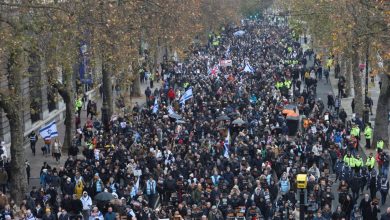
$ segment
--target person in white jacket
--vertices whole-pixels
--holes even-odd
[[[89,219],[91,207],[92,205],[92,200],[91,198],[86,191],[84,191],[82,197],[80,199],[82,203],[83,207],[82,213],[83,217],[83,219]]]

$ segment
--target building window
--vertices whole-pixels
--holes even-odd
[[[56,91],[52,88],[48,87],[47,93],[48,107],[49,112],[51,112],[55,110],[56,110],[57,106],[57,95]]]
[[[34,123],[40,120],[41,107],[40,103],[40,99],[34,98],[33,97],[30,103],[30,112],[31,122]]]
[[[42,102],[42,98],[41,96],[42,92],[40,78],[41,71],[40,70],[40,62],[39,57],[34,54],[30,54],[29,59],[29,66],[28,71],[30,75],[29,77],[30,107],[30,118],[32,123],[34,123],[40,120],[41,118],[42,108],[41,104]]]

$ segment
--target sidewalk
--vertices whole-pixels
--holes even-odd
[[[379,97],[380,90],[379,85],[379,81],[378,77],[375,77],[374,82],[374,84],[372,83],[370,78],[368,84],[369,88],[368,90],[368,94],[371,98],[373,101],[372,111],[372,115],[370,114],[369,118],[372,128],[374,128],[375,124],[376,113],[377,105]],[[354,92],[353,91],[354,87],[352,82],[351,91],[351,96],[346,98],[341,99],[341,107],[344,108],[345,112],[346,112],[348,117],[347,120],[351,119],[353,114],[351,104],[354,97]],[[366,143],[365,138],[361,138],[360,144],[360,148],[365,155],[367,156],[371,153],[373,153],[374,157],[376,155],[376,151],[373,147],[370,149],[366,149],[365,145]],[[332,89],[335,95],[338,91],[337,85],[339,80],[335,78],[335,75],[333,70],[331,70],[330,76],[329,76]],[[363,96],[364,94],[365,82],[365,78],[363,77],[362,76],[362,80]]]
[[[368,94],[373,101],[372,114],[369,116],[372,127],[375,127],[375,122],[377,105],[380,91],[379,86],[379,77],[374,77],[374,83],[371,82],[371,78],[369,78],[368,87],[369,85]],[[347,120],[351,119],[353,114],[352,111],[351,103],[354,97],[354,91],[353,93],[354,86],[352,81],[351,84],[351,95],[346,98],[342,98],[341,103],[341,108],[343,108],[347,114],[348,117]],[[334,68],[332,68],[330,72],[329,80],[333,94],[337,94],[338,92],[337,83],[338,85],[338,79],[335,78]],[[376,151],[373,148],[366,150],[365,145],[365,140],[363,137],[361,142],[361,148],[364,154],[367,155],[372,152],[375,156]],[[362,77],[362,85],[363,93],[364,95],[365,83],[365,73],[363,70]],[[302,43],[302,47],[311,48],[310,45],[311,38],[307,35],[308,39],[307,44]],[[326,102],[326,99],[323,100]],[[303,40],[300,41],[303,42]]]
[[[40,148],[44,145],[42,138],[39,137],[38,141],[36,145],[36,155],[34,156],[30,148],[29,144],[25,146],[25,152],[26,158],[29,162],[31,167],[31,175],[29,189],[33,186],[39,187],[39,181],[40,171],[42,166],[44,162],[47,162],[52,168],[56,167],[58,171],[58,169],[64,164],[68,157],[67,152],[63,152],[59,163],[56,162],[54,158],[50,155],[44,157]],[[141,97],[131,98],[131,106],[133,106],[137,101],[140,106],[146,102],[146,98],[144,94],[145,89],[149,86],[149,83],[142,83],[141,86]],[[58,121],[57,124],[57,129],[59,134],[58,139],[62,142],[64,138],[65,128],[64,121]],[[97,92],[95,96],[90,99],[94,100],[97,104],[98,112],[101,112],[102,103],[102,99]],[[87,120],[87,116],[86,105],[84,111],[84,107],[81,113],[81,125],[84,125]],[[155,85],[153,90],[160,87],[162,83],[156,83],[155,81],[154,85]],[[113,91],[113,100],[115,100],[117,96],[116,91]],[[100,119],[101,115],[99,113],[98,118]],[[120,93],[129,92],[127,91],[123,91]],[[82,150],[80,148],[80,156]]]

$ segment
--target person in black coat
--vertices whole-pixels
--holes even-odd
[[[378,218],[378,214],[380,211],[380,209],[378,205],[378,201],[376,199],[371,202],[369,207],[363,212],[364,216],[363,215],[363,220],[377,220]]]
[[[54,214],[53,215],[50,209],[46,209],[46,213],[43,215],[42,220],[56,220],[56,218]]]
[[[390,207],[388,207],[386,211],[386,213],[382,214],[380,220],[390,220]]]
[[[77,215],[79,215],[81,212],[83,208],[83,205],[80,199],[79,198],[78,200],[76,195],[73,195],[72,206],[72,214]]]
[[[362,212],[363,219],[367,219],[368,216],[366,215],[368,212],[369,207],[370,209],[371,200],[368,193],[367,192],[364,196],[364,198],[360,201],[359,208]]]

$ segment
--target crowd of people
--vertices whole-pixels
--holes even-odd
[[[387,154],[379,146],[378,153],[363,159],[359,153],[361,135],[370,141],[370,130],[356,117],[349,120],[335,97],[329,93],[327,107],[316,97],[317,85],[323,73],[326,79],[333,64],[327,62],[324,68],[312,51],[304,51],[298,39],[285,23],[269,18],[264,20],[246,21],[239,27],[227,27],[220,33],[211,33],[208,46],[197,46],[184,63],[173,62],[162,66],[161,74],[153,77],[161,78],[162,88],[146,89],[146,104],[135,104],[131,113],[115,115],[106,129],[96,117],[89,121],[77,132],[67,160],[62,166],[52,167],[46,163],[41,167],[40,186],[34,187],[21,205],[17,205],[4,194],[0,194],[1,219],[11,219],[17,216],[25,220],[44,219],[91,219],[205,219],[213,220],[230,219],[299,219],[303,212],[305,219],[377,219],[382,214],[381,219],[390,219],[390,209],[385,213],[380,213],[380,206],[385,204],[389,188],[387,177],[389,162]],[[296,174],[307,174],[307,182],[305,206],[300,206]],[[147,74],[141,70],[142,78]]]

